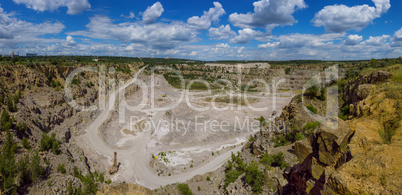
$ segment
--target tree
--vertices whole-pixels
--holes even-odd
[[[7,97],[7,102],[6,100],[7,104],[7,107],[10,112],[15,112],[16,111],[15,108],[17,107],[14,107],[12,100],[10,97]]]
[[[11,128],[10,120],[10,116],[8,112],[6,111],[8,110],[3,110],[3,111],[1,115],[0,124],[3,131],[6,131]]]
[[[257,163],[254,161],[253,161],[247,166],[246,170],[246,174],[245,181],[252,186],[252,188],[253,192],[260,193],[261,193],[262,189],[263,174],[262,173],[258,168],[258,163]]]

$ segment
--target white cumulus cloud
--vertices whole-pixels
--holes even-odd
[[[359,44],[359,41],[360,43],[363,39],[363,37],[358,35],[349,35],[345,41],[342,43],[345,45],[351,46]]]
[[[386,44],[386,43],[390,37],[389,35],[383,35],[381,36],[370,36],[368,40],[363,41],[362,44],[376,46],[378,46]]]
[[[392,42],[392,47],[402,47],[402,27],[401,29],[395,32],[391,40]]]
[[[11,13],[4,12],[3,8],[0,7],[0,50],[10,48],[18,48],[20,44],[25,46],[23,47],[39,46],[45,44],[59,41],[60,40],[49,38],[42,38],[43,35],[52,34],[57,34],[61,32],[65,27],[62,23],[58,22],[53,23],[49,22],[39,23],[37,24],[18,19]]]
[[[20,4],[25,4],[27,8],[33,9],[33,10],[42,12],[47,11],[52,11],[56,10],[61,7],[68,7],[67,14],[74,15],[91,8],[91,6],[88,1],[89,0],[13,0],[15,3]]]
[[[231,28],[229,24],[225,26],[223,25],[219,26],[221,27],[215,28],[210,28],[208,31],[208,36],[209,36],[213,39],[220,40],[225,39],[229,39],[231,37],[236,36],[236,34],[233,30],[232,32]]]
[[[262,35],[264,34],[260,31],[253,30],[249,28],[244,28],[246,29],[239,30],[237,35],[228,41],[231,43],[238,44],[245,44],[247,43],[258,36]]]
[[[344,32],[350,30],[355,30],[359,31],[361,30],[373,22],[373,20],[379,17],[383,14],[386,13],[391,6],[390,4],[390,0],[372,0],[376,7],[372,7],[367,4],[349,7],[345,5],[331,5],[325,7],[317,13],[312,21],[315,26],[319,27],[323,26],[327,32]]]
[[[229,16],[229,20],[234,26],[244,28],[251,28],[262,27],[266,28],[271,29],[276,26],[281,25],[290,25],[298,21],[294,19],[293,15],[296,10],[306,8],[307,6],[303,0],[261,0],[253,3],[254,9],[253,13],[250,12],[245,14],[239,13],[234,13]]]
[[[150,6],[146,9],[142,15],[142,19],[145,24],[151,24],[156,22],[162,14],[164,11],[164,9],[161,3],[159,1]]]
[[[198,30],[208,30],[209,27],[210,29],[211,23],[212,22],[218,22],[220,17],[226,13],[222,6],[219,2],[213,2],[214,6],[213,8],[210,8],[208,12],[204,11],[204,13],[201,17],[195,16],[192,17],[187,20],[187,23],[192,26]]]
[[[186,24],[182,22],[162,23],[157,23],[144,25],[139,22],[135,23],[120,23],[114,24],[110,18],[105,16],[97,16],[90,18],[90,23],[86,25],[87,30],[83,31],[70,32],[69,35],[75,35],[84,36],[97,39],[102,39],[113,40],[125,43],[140,43],[151,47],[155,49],[171,49],[183,43],[193,42],[196,38],[197,32],[196,32]]]
[[[66,38],[65,44],[68,46],[76,46],[77,44],[75,40],[72,36],[68,35]]]

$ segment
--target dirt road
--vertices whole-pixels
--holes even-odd
[[[117,150],[106,144],[99,133],[99,129],[109,118],[111,114],[111,110],[114,110],[117,94],[124,89],[135,82],[144,68],[143,68],[137,72],[132,80],[114,92],[109,98],[109,104],[111,108],[104,110],[86,130],[85,141],[87,146],[95,152],[102,156],[112,157],[115,150],[118,154],[118,160],[121,164],[120,169],[116,176],[117,180],[136,183],[152,189],[178,182],[183,182],[197,175],[206,173],[214,170],[218,168],[230,158],[232,152],[240,151],[242,146],[237,147],[218,156],[202,166],[196,167],[189,172],[182,174],[177,174],[172,176],[160,177],[151,168],[148,163],[149,157],[146,151],[146,147],[151,137],[151,132],[145,132],[132,148],[123,150]],[[161,113],[156,113],[155,117],[158,117]]]

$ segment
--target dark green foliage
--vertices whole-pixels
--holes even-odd
[[[59,150],[61,143],[60,141],[55,138],[56,134],[55,136],[54,132],[50,138],[45,132],[43,132],[42,137],[40,143],[40,150],[43,151],[47,151],[51,149],[52,149],[52,152],[57,155],[58,153],[59,155]]]
[[[256,118],[256,121],[257,119],[260,123],[260,127],[261,127],[265,126],[266,122],[266,119],[262,116],[259,117],[261,118]]]
[[[316,97],[318,93],[319,89],[316,85],[315,85],[311,87],[306,90],[306,95],[313,97]]]
[[[17,189],[17,185],[16,187],[14,181],[16,174],[16,169],[15,165],[16,161],[14,156],[17,150],[17,145],[15,144],[11,133],[7,130],[6,135],[6,139],[2,148],[0,156],[0,173],[2,176],[3,188],[5,192],[5,193],[12,194],[16,193]]]
[[[73,188],[72,183],[72,181],[70,181],[67,187],[67,193],[68,195],[72,195],[76,194],[76,190],[77,189]]]
[[[61,86],[60,82],[58,81],[56,81],[52,79],[50,82],[50,86],[53,88],[57,88]]]
[[[76,85],[80,85],[81,82],[80,79],[76,78],[73,78],[71,82],[71,84]]]
[[[11,98],[9,97],[8,96],[6,101],[7,109],[11,112],[15,112],[16,111],[16,107],[15,107]]]
[[[326,101],[326,92],[327,92],[325,87],[322,87],[320,91],[320,100],[324,101],[325,99]]]
[[[66,172],[66,170],[64,164],[59,164],[57,168],[57,171],[63,174],[67,173]]]
[[[20,132],[25,133],[28,128],[27,124],[25,123],[23,123],[19,122],[17,126],[17,128]]]
[[[260,162],[266,166],[276,167],[280,167],[282,169],[288,167],[289,165],[285,160],[284,155],[281,151],[280,153],[270,155],[267,153],[266,153],[261,157]]]
[[[76,194],[95,194],[97,191],[98,186],[95,182],[95,180],[96,178],[90,173],[85,176],[83,176],[81,171],[76,167],[74,167],[73,170],[73,175],[79,179],[80,179],[84,186],[84,189],[78,188]]]
[[[228,170],[225,175],[225,186],[226,188],[229,184],[234,182],[242,173],[242,172],[235,169],[233,170]]]
[[[304,125],[302,129],[305,135],[308,137],[312,134],[312,131],[316,129],[321,123],[317,121],[313,122],[308,122]]]
[[[29,143],[28,138],[24,137],[22,140],[22,147],[29,150],[30,148],[31,150],[31,147]]]
[[[231,183],[232,183],[241,175],[245,172],[247,166],[240,157],[235,155],[232,153],[231,158],[228,162],[228,165],[225,170],[225,188]]]
[[[284,137],[286,136],[279,135],[277,136],[273,139],[274,145],[274,147],[278,147],[283,146],[288,144],[290,142]]]
[[[0,121],[0,125],[3,131],[7,131],[8,130],[12,127],[13,121],[13,120],[10,116],[7,110],[3,110],[2,114],[1,115]]]
[[[250,135],[248,142],[249,140],[249,142],[253,142],[254,140],[254,136]]]
[[[345,79],[350,79],[355,77],[359,75],[361,71],[361,70],[354,67],[349,68],[346,72]]]
[[[309,130],[313,130],[317,128],[321,123],[317,121],[313,122],[307,122],[306,125],[304,125],[302,129],[303,129],[303,131]]]
[[[191,190],[188,185],[189,184],[179,183],[177,184],[177,188],[178,190],[180,195],[191,195],[193,194]]]
[[[291,70],[291,68],[285,68],[285,74],[288,75],[289,75],[289,74]]]
[[[317,114],[317,108],[315,108],[315,107],[311,105],[308,105],[306,106],[308,110],[315,114]]]
[[[341,108],[340,112],[339,117],[340,118],[343,120],[347,120],[349,116],[349,112],[350,108],[349,104],[346,104],[345,106]]]
[[[35,180],[43,176],[45,172],[44,168],[40,165],[40,160],[39,153],[40,152],[36,151],[33,156],[33,158],[31,164],[32,174],[33,180]]]
[[[208,175],[206,178],[207,181],[210,181],[210,177]]]
[[[305,138],[301,132],[297,132],[294,137],[295,142],[296,141],[303,140]]]
[[[256,193],[261,193],[262,189],[263,175],[261,171],[259,170],[258,165],[256,162],[252,161],[247,167],[245,171],[246,172],[245,181],[252,187],[252,191]]]
[[[15,156],[17,149],[17,144],[13,141],[13,136],[8,130],[6,133],[6,139],[1,150],[0,157],[0,174],[2,177],[2,186],[1,186],[4,190],[5,194],[16,194],[21,188],[35,180],[40,177],[43,176],[44,172],[43,168],[40,165],[39,156],[37,152],[33,155],[31,162],[28,155],[19,159],[20,160],[16,161]],[[16,181],[17,176],[22,180]]]

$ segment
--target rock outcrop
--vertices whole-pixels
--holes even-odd
[[[343,194],[348,193],[348,188],[342,178],[338,176],[337,169],[352,158],[349,149],[348,144],[354,133],[350,128],[347,123],[341,120],[337,120],[338,127],[335,131],[329,128],[327,123],[323,124],[306,140],[300,141],[295,144],[295,153],[300,163],[292,167],[287,168],[284,173],[284,176],[289,183],[283,189],[284,194],[302,194],[306,193],[313,194]]]

